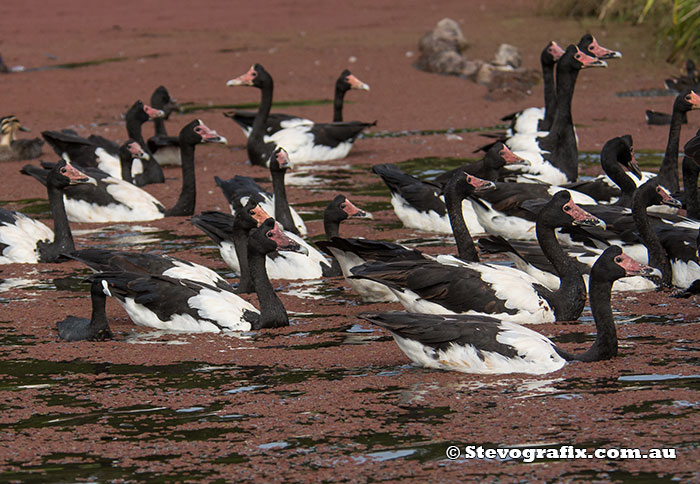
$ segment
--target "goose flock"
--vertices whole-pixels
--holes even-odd
[[[510,126],[486,146],[479,160],[424,180],[403,172],[399,165],[380,163],[370,169],[387,185],[396,217],[410,230],[454,235],[456,254],[431,254],[389,239],[342,237],[340,226],[345,219],[372,219],[372,215],[341,194],[334,195],[323,214],[324,240],[316,242],[286,193],[285,174],[295,167],[346,158],[363,131],[376,125],[376,121],[345,121],[343,100],[349,90],[369,91],[369,86],[345,69],[336,80],[332,122],[316,122],[293,114],[272,113],[273,76],[259,63],[220,86],[250,86],[260,90],[259,110],[223,113],[243,130],[248,161],[270,171],[271,192],[251,177],[221,173],[213,178],[230,208],[230,214],[211,210],[196,213],[195,150],[200,145],[228,141],[197,118],[186,123],[175,137],[167,134],[165,121],[179,106],[164,86],[158,86],[147,105],[138,99],[125,114],[126,136],[121,142],[93,135],[86,138],[69,129],[43,130],[43,140],[17,140],[15,132],[24,129],[15,115],[1,118],[0,161],[38,158],[45,142],[55,151],[58,160],[25,165],[20,171],[46,186],[54,230],[22,213],[0,208],[0,264],[42,264],[76,260],[90,268],[91,319],[70,316],[57,323],[58,338],[69,341],[113,339],[105,309],[106,297],[115,298],[135,324],[165,330],[193,332],[252,331],[289,326],[289,315],[270,280],[341,278],[362,303],[391,302],[403,305],[404,312],[358,313],[357,317],[388,330],[407,357],[417,366],[482,374],[528,373],[537,375],[558,370],[571,361],[597,361],[616,357],[618,345],[611,301],[612,291],[647,291],[673,287],[673,295],[687,297],[700,292],[700,200],[696,189],[700,166],[700,131],[684,145],[681,186],[678,175],[682,126],[691,110],[700,109],[700,96],[691,88],[683,88],[674,100],[665,155],[658,173],[640,171],[632,137],[618,132],[603,145],[600,160],[603,176],[579,179],[578,141],[572,115],[575,87],[583,70],[616,62],[623,54],[602,47],[590,33],[564,48],[552,40],[541,53],[545,106],[503,116]],[[76,246],[68,223],[147,222],[167,217],[185,217],[213,241],[226,265],[239,276],[235,286],[207,266],[165,255]],[[589,350],[573,354],[527,326],[580,319],[588,300],[596,324],[596,337]],[[150,193],[148,185],[166,183],[163,165],[178,165],[181,171],[180,194],[174,206],[167,208]],[[152,120],[155,134],[146,141],[142,128]],[[241,296],[256,292],[258,307]],[[513,265],[495,262],[494,257],[509,257]]]

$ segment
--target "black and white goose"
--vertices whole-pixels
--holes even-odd
[[[191,223],[210,237],[217,245],[223,259],[230,268],[240,276],[240,280],[236,292],[241,293],[254,293],[254,288],[247,262],[247,244],[249,232],[263,223],[269,216],[265,210],[261,208],[262,199],[256,195],[249,197],[245,205],[234,215],[216,211],[205,211],[190,218]]]
[[[484,192],[475,193],[469,200],[476,218],[483,230],[489,234],[502,236],[508,239],[521,240],[536,240],[536,234],[535,230],[537,214],[528,208],[529,201],[538,200],[544,203],[557,193],[567,192],[576,204],[588,206],[597,203],[593,198],[583,193],[557,186],[541,183],[496,182],[495,189]]]
[[[333,257],[338,262],[343,275],[350,286],[365,302],[377,302],[381,301],[392,302],[398,300],[393,291],[383,284],[366,279],[351,277],[353,268],[372,260],[384,262],[414,260],[435,260],[435,257],[396,243],[358,238],[339,238],[337,230],[326,229],[328,240],[316,243],[322,250]],[[445,194],[445,204],[453,231],[460,259],[466,261],[478,261],[478,255],[462,213],[462,201],[474,191],[490,190],[493,186],[492,182],[479,179],[462,171],[454,173],[444,190]],[[450,256],[441,256],[440,261],[444,263],[460,263]]]
[[[600,161],[604,174],[589,180],[581,180],[563,185],[563,187],[589,195],[599,203],[610,203],[624,207],[631,207],[632,197],[637,187],[637,183],[643,176],[636,159],[633,146],[633,141],[631,135],[625,135],[613,138],[607,141],[601,150]],[[636,178],[631,178],[624,168],[628,169]]]
[[[175,111],[179,110],[179,106],[175,100],[171,98],[167,89],[163,86],[159,86],[153,93],[150,101],[153,108],[163,111],[164,115],[160,117],[153,118],[153,122],[155,131],[154,135],[147,140],[146,144],[150,152],[158,164],[163,165],[180,165],[181,162],[178,136],[169,136],[165,126],[165,120],[169,119],[170,114]]]
[[[660,185],[658,179],[652,179],[637,189],[633,197],[632,210],[621,210],[617,207],[601,206],[589,207],[592,213],[606,222],[607,230],[588,229],[572,233],[563,228],[561,238],[572,237],[567,243],[582,243],[589,247],[603,249],[610,245],[620,245],[625,253],[642,263],[646,263],[661,270],[663,284],[686,288],[700,277],[700,266],[695,249],[697,232],[700,228],[700,222],[673,214],[663,214],[647,211],[652,205],[665,204],[680,208],[680,202],[672,197],[668,191]]]
[[[194,156],[195,146],[200,143],[226,143],[226,139],[207,127],[201,120],[194,120],[183,127],[179,135],[182,155],[182,186],[179,198],[174,207],[166,210],[161,203],[146,191],[127,182],[110,176],[98,170],[86,168],[83,170],[97,181],[96,185],[86,185],[65,190],[64,197],[68,217],[71,221],[99,223],[121,221],[146,221],[159,219],[168,216],[184,216],[193,214],[196,200],[196,185],[194,165]],[[23,169],[23,173],[30,175],[45,184],[48,170],[28,165]]]
[[[61,160],[47,175],[46,184],[50,208],[53,220],[53,231],[41,222],[32,219],[21,213],[0,208],[0,264],[20,263],[57,262],[62,259],[64,254],[75,250],[74,243],[63,200],[63,191],[67,186],[95,182],[68,162]]]
[[[291,164],[287,152],[281,147],[277,147],[272,154],[269,165],[273,189],[273,193],[269,193],[263,189],[250,177],[238,175],[228,180],[223,180],[215,175],[215,181],[225,196],[234,215],[244,205],[250,196],[255,195],[261,197],[261,205],[263,209],[280,223],[284,229],[298,235],[307,235],[307,229],[302,218],[289,204],[286,193],[285,175]]]
[[[373,166],[372,171],[380,176],[391,192],[391,202],[397,216],[406,227],[438,233],[452,233],[449,216],[443,200],[442,192],[445,185],[456,172],[464,172],[485,180],[496,181],[500,169],[506,167],[524,165],[528,162],[517,156],[500,142],[493,145],[481,160],[444,173],[431,182],[424,181],[403,172],[394,164],[382,164]],[[464,218],[473,233],[483,233],[484,229],[478,220],[470,203],[466,199],[463,203]]]
[[[657,173],[644,171],[638,180],[632,179],[638,187],[658,175],[661,184],[673,193],[678,193],[680,189],[679,184],[678,173],[680,138],[682,128],[683,120],[687,119],[687,113],[693,110],[700,109],[700,95],[691,90],[685,90],[674,99],[673,110],[668,124],[670,124],[668,137],[663,159]],[[654,211],[661,211],[667,213],[674,213],[677,211],[667,207],[660,210],[655,206]]]
[[[477,161],[466,164],[458,168],[444,172],[439,175],[434,179],[434,183],[444,188],[455,173],[464,172],[483,180],[494,181],[499,180],[502,174],[519,167],[529,165],[528,161],[518,156],[509,149],[506,145],[501,142],[496,142],[492,147],[488,149],[483,158]]]
[[[678,164],[680,141],[680,136],[682,125],[682,119],[689,111],[700,109],[700,96],[695,91],[687,90],[678,95],[674,101],[672,117],[665,154],[658,172],[658,176],[662,185],[674,193],[679,192],[678,168]],[[651,174],[643,178],[644,182],[651,178]]]
[[[529,108],[501,119],[505,121],[512,120],[512,125],[508,133],[508,137],[520,134],[526,135],[545,136],[551,127],[557,107],[556,86],[554,76],[554,68],[557,61],[565,52],[556,42],[551,41],[542,52],[540,58],[541,62],[545,104],[544,108]],[[578,46],[583,52],[601,59],[621,58],[621,53],[602,47],[591,34],[585,34],[579,41]]]
[[[98,278],[93,278],[91,284],[91,291],[92,313],[90,319],[73,316],[68,316],[63,320],[56,323],[59,339],[67,341],[80,341],[84,340],[93,341],[103,341],[112,339],[113,335],[109,326],[106,313],[106,290],[108,293],[108,288],[106,283]]]
[[[225,291],[232,291],[232,286],[216,272],[202,265],[163,254],[139,253],[102,249],[89,248],[72,252],[67,256],[81,262],[96,272],[117,272],[122,271],[169,277],[175,279],[186,279],[214,286]]]
[[[265,129],[272,102],[273,88],[272,76],[259,64],[255,64],[244,74],[227,82],[227,86],[252,86],[261,90],[261,101],[247,143],[247,150],[251,164],[267,166],[271,155],[277,145],[284,147],[288,151],[292,164],[340,159],[347,156],[355,140],[364,129],[375,123],[354,122],[303,124],[279,130],[270,136],[266,136]]]
[[[530,134],[536,134],[542,131],[549,131],[556,108],[556,86],[554,76],[554,71],[555,65],[558,60],[565,52],[555,41],[550,41],[541,53],[540,58],[541,63],[545,105],[543,108],[535,107],[527,108],[519,112],[508,115],[500,119],[503,121],[511,121],[512,125],[508,133],[509,137],[517,133]]]
[[[259,311],[251,304],[232,292],[222,290],[214,286],[190,280],[128,272],[109,272],[94,276],[107,283],[108,295],[117,298],[131,319],[138,325],[168,330],[198,332],[242,331],[288,326],[289,320],[285,308],[275,292],[265,271],[265,255],[275,251],[299,250],[299,246],[285,235],[273,219],[269,218],[258,228],[251,232],[248,242],[248,253],[250,269],[260,306]]]
[[[536,139],[536,147],[530,146],[516,146],[509,139],[505,143],[518,155],[530,161],[530,165],[526,171],[527,175],[521,181],[536,180],[556,185],[576,181],[578,174],[578,152],[571,111],[572,101],[576,80],[581,69],[593,67],[603,67],[608,66],[605,62],[583,52],[575,45],[570,45],[557,63],[556,69],[557,81],[557,106],[551,128],[546,137]],[[533,137],[528,137],[531,143]]]
[[[399,347],[414,364],[422,367],[482,374],[500,374],[517,373],[544,374],[559,370],[568,362],[577,361],[590,362],[610,359],[618,355],[618,343],[611,305],[611,287],[614,281],[624,276],[641,275],[652,276],[656,270],[640,264],[622,253],[620,247],[610,247],[601,255],[591,271],[590,303],[596,327],[596,339],[590,348],[582,354],[574,354],[566,351],[541,334],[509,321],[481,316],[396,313],[362,314],[362,318],[390,331]]]
[[[255,195],[250,197],[243,209],[237,211],[235,216],[216,212],[205,212],[192,219],[193,224],[202,230],[214,240],[218,246],[223,259],[232,270],[240,275],[245,282],[245,262],[241,262],[241,244],[236,242],[252,227],[256,226],[259,222],[260,214],[269,215],[259,206],[261,198]],[[296,242],[302,249],[294,252],[272,253],[266,259],[267,273],[271,279],[317,279],[331,274],[332,266],[321,252],[296,234],[285,230],[285,235]],[[255,205],[258,209],[253,212]]]
[[[492,254],[499,253],[506,254],[513,262],[516,268],[529,274],[547,288],[554,291],[559,288],[560,282],[555,266],[551,263],[537,243],[518,241],[508,241],[499,236],[489,236],[479,239],[478,246],[483,252]],[[601,249],[591,249],[583,246],[571,247],[566,246],[561,248],[578,268],[582,274],[587,287],[589,287],[591,267],[601,254]],[[649,291],[657,288],[657,283],[646,277],[634,276],[621,278],[614,283],[613,290],[618,292],[629,291]]]
[[[688,141],[684,147],[684,158],[682,164],[682,169],[684,192],[684,199],[686,206],[686,213],[688,217],[700,220],[700,200],[697,189],[698,179],[700,175],[700,129],[695,136]]]
[[[508,136],[507,144],[517,150],[534,151],[541,151],[537,138],[546,137],[552,126],[557,107],[557,99],[556,86],[554,80],[554,66],[565,51],[552,41],[541,54],[541,61],[543,73],[545,108],[529,108],[513,119],[512,129]],[[602,47],[592,35],[587,33],[579,40],[577,47],[584,53],[596,58],[603,60],[623,57],[621,53]],[[507,116],[504,120],[511,119],[513,115]]]
[[[119,144],[99,136],[92,135],[88,138],[81,137],[71,130],[64,130],[60,131],[45,131],[41,134],[59,156],[68,155],[72,162],[81,167],[95,167],[111,173],[117,176],[121,173],[121,167],[118,155]],[[164,116],[163,111],[155,109],[139,100],[125,114],[127,137],[138,142],[148,154],[147,147],[142,134],[142,125],[150,119]],[[164,183],[164,176],[162,170],[158,164],[151,158],[149,152],[149,158],[142,160],[142,166],[134,165],[134,184],[141,186],[153,183]]]
[[[601,221],[578,207],[567,192],[556,193],[537,217],[537,234],[539,243],[561,276],[562,281],[558,291],[550,291],[532,277],[517,269],[484,263],[453,261],[451,265],[428,261],[391,262],[387,263],[371,262],[352,269],[354,276],[368,279],[384,284],[393,291],[401,303],[410,312],[441,314],[485,314],[512,321],[532,324],[577,319],[583,310],[586,298],[586,288],[580,271],[564,253],[558,243],[554,230],[558,227],[578,225],[583,226],[602,225]]]
[[[371,87],[361,81],[346,68],[336,80],[333,107],[333,122],[343,122],[343,106],[345,94],[352,89],[364,90],[369,91]],[[300,125],[310,125],[315,123],[311,120],[293,115],[281,113],[269,113],[265,129],[265,134],[270,135],[276,132],[287,127],[292,127]],[[239,125],[247,138],[250,134],[257,112],[247,111],[237,111],[224,114]]]

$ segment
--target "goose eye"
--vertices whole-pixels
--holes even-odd
[[[274,234],[273,233],[272,231],[268,231],[266,234],[266,235],[268,238],[272,238]]]
[[[340,206],[341,209],[345,209],[346,207],[346,203],[342,203]]]
[[[249,214],[252,216],[255,215],[255,210],[251,210],[253,209],[249,210]]]
[[[616,258],[615,256],[615,262],[617,263],[621,263],[623,262],[623,258],[621,256],[617,256]]]
[[[571,210],[571,207],[569,205],[565,205],[563,208],[563,210],[567,212]]]
[[[64,174],[67,172],[66,168],[63,168],[59,171]]]

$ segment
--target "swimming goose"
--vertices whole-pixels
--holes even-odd
[[[110,176],[96,169],[85,168],[84,171],[97,180],[96,186],[85,186],[78,189],[67,189],[64,194],[64,198],[69,219],[73,221],[82,222],[146,221],[158,219],[168,216],[184,216],[193,214],[196,200],[196,186],[194,166],[194,156],[195,146],[200,143],[226,143],[226,139],[209,128],[200,120],[194,120],[183,127],[179,134],[182,157],[182,186],[179,198],[174,207],[166,210],[161,203],[146,191],[127,182]],[[28,165],[23,169],[23,173],[30,175],[44,184],[48,170]]]
[[[69,186],[94,182],[93,180],[67,162],[62,160],[47,174],[46,184],[50,208],[53,220],[53,231],[41,222],[32,219],[21,213],[0,208],[0,264],[19,263],[58,262],[63,258],[63,254],[75,250],[74,244],[63,200],[63,190]]]
[[[540,58],[541,63],[545,105],[543,108],[531,107],[518,112],[502,117],[501,121],[511,121],[512,125],[508,134],[509,137],[517,133],[524,133],[535,134],[541,131],[549,131],[556,107],[556,98],[554,72],[554,68],[556,63],[565,51],[554,41],[550,41],[541,53]]]
[[[67,341],[79,341],[83,340],[94,341],[103,341],[112,339],[113,335],[108,323],[105,309],[106,301],[106,295],[105,291],[108,290],[105,282],[98,279],[93,279],[91,283],[91,290],[92,314],[90,319],[82,318],[74,316],[68,316],[63,320],[56,323],[59,339]]]
[[[395,164],[380,164],[372,167],[372,171],[380,176],[391,192],[391,203],[397,216],[405,227],[424,231],[448,234],[452,233],[449,216],[443,198],[441,182],[432,182],[424,181],[403,172]],[[478,221],[469,201],[465,201],[462,207],[466,223],[474,233],[483,233],[484,229]]]
[[[206,211],[192,217],[190,221],[193,225],[201,230],[217,244],[220,254],[228,266],[235,272],[239,274],[240,278],[236,293],[254,293],[254,288],[247,262],[247,242],[249,232],[257,227],[270,217],[261,206],[262,198],[256,195],[249,197],[246,203],[235,215],[214,211]]]
[[[287,326],[289,321],[285,308],[273,289],[265,270],[265,255],[275,251],[299,250],[299,246],[285,235],[273,219],[269,218],[250,234],[248,242],[248,254],[251,273],[259,300],[260,310],[256,310],[254,306],[233,293],[207,284],[186,279],[175,279],[165,276],[157,276],[128,272],[107,272],[94,277],[106,282],[109,296],[115,297],[122,305],[131,319],[138,325],[168,330],[198,332],[242,331]]]
[[[179,137],[175,136],[169,136],[166,130],[164,121],[167,120],[172,112],[179,110],[179,106],[175,100],[171,98],[167,89],[163,86],[159,86],[153,93],[150,100],[152,108],[164,111],[164,116],[153,118],[155,134],[145,142],[149,151],[160,165],[181,165],[179,143]]]
[[[434,257],[396,243],[358,238],[342,238],[337,236],[337,231],[326,229],[328,240],[317,242],[317,246],[337,260],[343,275],[350,286],[365,302],[385,301],[389,302],[398,301],[393,292],[383,284],[366,279],[352,278],[352,269],[371,260],[386,262],[405,260],[435,260]],[[467,261],[479,261],[478,256],[462,213],[462,200],[475,191],[483,191],[493,188],[493,183],[472,176],[464,172],[455,172],[445,188],[445,204],[453,231],[460,259]],[[452,256],[442,256],[442,262],[447,263],[456,262]]]
[[[513,120],[512,127],[508,134],[509,145],[521,150],[537,150],[536,138],[546,136],[551,128],[557,107],[557,101],[556,86],[554,80],[554,66],[565,52],[562,48],[552,41],[545,48],[541,54],[541,62],[543,73],[543,77],[545,104],[545,108],[529,108],[515,115],[507,116],[501,120]],[[582,52],[598,59],[604,60],[623,57],[621,53],[602,47],[592,35],[588,33],[582,36],[577,45]]]
[[[601,231],[594,228],[573,232],[563,228],[560,238],[568,243],[577,243],[601,250],[610,245],[620,245],[625,253],[641,263],[646,263],[661,270],[663,284],[686,288],[695,280],[700,278],[700,266],[695,249],[697,232],[700,228],[700,222],[676,215],[651,212],[646,207],[663,203],[680,208],[680,202],[672,197],[668,191],[660,185],[658,179],[652,179],[637,189],[633,197],[632,210],[600,205],[587,208],[595,215],[605,221],[608,230]]]
[[[565,188],[589,195],[599,203],[610,203],[624,207],[631,207],[632,197],[637,187],[637,183],[643,176],[635,157],[632,138],[629,134],[613,138],[607,141],[601,150],[600,161],[604,174],[590,180],[580,180],[576,182],[564,184]],[[623,168],[627,168],[636,178],[630,177]]]
[[[626,275],[651,275],[658,271],[640,264],[622,253],[620,247],[610,247],[601,255],[591,271],[590,303],[596,327],[596,338],[589,350],[581,354],[569,353],[541,334],[509,321],[484,316],[395,313],[369,313],[359,315],[364,319],[390,331],[399,347],[415,365],[424,367],[480,374],[500,374],[517,373],[544,374],[558,370],[570,361],[581,361],[590,362],[610,359],[616,356],[618,351],[618,341],[611,306],[611,287],[614,281]]]
[[[369,86],[361,81],[346,68],[340,75],[336,81],[333,108],[333,122],[343,122],[343,109],[344,95],[351,89],[365,90],[370,91]],[[293,115],[281,113],[269,113],[265,128],[265,134],[270,135],[284,128],[307,124],[311,125],[315,123],[311,120]],[[250,134],[257,111],[237,111],[224,114],[239,125],[247,138]]]
[[[186,279],[217,287],[222,290],[232,292],[232,286],[216,272],[202,265],[170,256],[165,254],[137,253],[122,251],[90,248],[71,252],[68,256],[72,259],[78,260],[96,272],[115,272],[122,271],[160,276],[165,276],[175,279]]]
[[[556,185],[568,182],[576,181],[578,174],[578,152],[571,111],[571,106],[576,80],[581,69],[593,67],[607,67],[605,62],[583,52],[575,45],[570,45],[557,63],[556,71],[557,75],[557,106],[551,129],[546,137],[536,138],[536,146],[520,146],[516,148],[511,140],[507,140],[506,144],[518,155],[532,163],[527,171],[530,175],[528,179],[534,179]]]
[[[241,291],[245,291],[247,286],[245,266],[246,260],[241,241],[249,230],[259,224],[261,216],[268,217],[267,213],[261,206],[261,198],[254,193],[248,200],[246,205],[237,211],[235,216],[216,212],[205,212],[192,218],[192,223],[212,238],[217,244],[223,259],[232,270],[241,276]],[[295,234],[285,230],[285,235],[294,241],[301,247],[300,251],[269,254],[266,260],[267,273],[271,279],[317,279],[330,274],[332,266],[320,251]]]
[[[273,194],[269,193],[260,187],[252,177],[237,175],[233,178],[228,180],[223,180],[215,175],[215,182],[220,188],[229,203],[232,213],[235,214],[246,202],[247,198],[254,194],[262,198],[262,208],[280,223],[284,229],[298,235],[307,235],[307,229],[301,216],[290,206],[287,198],[284,178],[287,171],[291,166],[288,154],[283,148],[278,146],[273,152],[269,164],[273,189]]]
[[[450,265],[429,261],[388,262],[371,262],[352,269],[353,276],[364,278],[384,284],[391,289],[408,311],[439,314],[487,314],[512,321],[532,324],[577,319],[583,310],[586,298],[586,288],[580,271],[564,253],[559,245],[554,231],[556,227],[602,225],[601,221],[578,207],[566,191],[556,193],[537,216],[537,238],[544,251],[555,266],[562,279],[559,290],[552,292],[541,285],[538,281],[518,269],[475,262],[450,261]]]
[[[71,130],[63,130],[61,131],[45,131],[41,133],[44,138],[59,156],[66,153],[75,165],[82,167],[97,167],[101,164],[111,165],[114,173],[120,173],[120,163],[117,157],[119,145],[115,142],[93,134],[88,138],[81,137]],[[128,138],[137,141],[148,154],[147,146],[142,135],[142,125],[150,119],[164,116],[163,111],[157,110],[139,100],[134,103],[125,115],[127,135]],[[149,152],[149,158],[144,160],[142,169],[135,165],[134,183],[139,186],[154,183],[164,183],[162,168],[151,158]]]
[[[247,144],[248,155],[252,164],[264,166],[268,166],[271,155],[277,144],[283,147],[288,151],[292,164],[340,159],[347,156],[355,140],[362,130],[377,123],[352,122],[303,124],[282,129],[268,137],[265,136],[265,128],[272,103],[273,87],[272,76],[259,64],[254,64],[246,73],[227,82],[227,86],[252,86],[261,90],[261,100]]]

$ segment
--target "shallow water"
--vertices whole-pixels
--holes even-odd
[[[564,404],[585,406],[603,394],[636,403],[614,405],[606,418],[618,428],[633,428],[641,421],[667,426],[676,425],[680,417],[696,418],[700,405],[696,397],[660,398],[654,392],[700,390],[700,374],[676,374],[659,367],[659,373],[641,373],[625,368],[621,375],[580,377],[508,375],[496,378],[465,375],[449,378],[444,372],[414,368],[402,354],[394,365],[331,366],[320,369],[306,366],[316,351],[338,351],[359,345],[371,352],[373,343],[391,341],[391,335],[353,317],[338,318],[322,329],[308,329],[307,322],[340,316],[341,310],[354,305],[359,313],[363,305],[345,290],[320,280],[276,284],[284,294],[331,307],[291,313],[293,332],[274,340],[263,333],[211,335],[212,339],[231,338],[246,345],[235,349],[256,352],[272,347],[297,354],[300,360],[282,365],[272,359],[267,365],[211,364],[205,352],[199,361],[162,365],[113,364],[85,356],[68,362],[32,358],[4,360],[0,366],[0,394],[5,395],[0,432],[14,435],[31,430],[51,433],[54,439],[70,439],[96,431],[94,449],[63,453],[40,452],[8,461],[1,475],[5,481],[53,482],[138,480],[144,482],[193,481],[209,477],[218,465],[242,463],[258,459],[304,459],[306,455],[325,465],[358,465],[395,461],[474,467],[469,460],[450,461],[444,453],[449,444],[467,444],[463,428],[448,436],[444,431],[463,412],[476,423],[490,416],[490,410],[507,404],[517,408],[530,402],[542,408]],[[139,224],[113,224],[76,232],[77,246],[82,239],[94,246],[165,253],[193,250],[214,255],[214,247],[205,235],[184,235]],[[57,289],[70,292],[71,297],[88,297],[87,269],[68,274],[47,272],[7,281],[7,290],[0,289],[0,306],[22,299],[35,299]],[[369,184],[353,184],[353,177],[367,167],[348,166],[329,175],[300,167],[297,171],[324,182],[323,190],[342,190],[351,195],[383,197],[376,201],[357,204],[368,211],[391,210],[386,187],[379,179]],[[585,435],[574,435],[575,422],[559,419],[533,443],[522,437],[517,446],[555,448],[564,445],[588,446],[619,445],[619,441],[590,442]],[[135,351],[159,344],[174,352],[200,343],[191,334],[137,330],[116,337]],[[406,172],[430,180],[442,172],[477,159],[473,158],[415,158],[399,163]],[[24,333],[13,322],[0,322],[0,355],[47,343]],[[592,317],[588,311],[577,324],[553,339],[566,348],[588,346],[594,339]],[[572,480],[593,479],[638,482],[665,477],[651,473],[632,474],[615,468],[593,472],[582,470],[563,475]],[[361,404],[339,411],[314,401],[318,384],[329,390],[342,383],[347,384],[348,398]],[[209,446],[222,445],[225,451],[198,454],[198,469],[179,467],[149,470],[164,458],[187,460],[193,443]],[[660,330],[686,322],[672,317],[615,315],[618,325],[650,324]],[[666,356],[671,361],[697,366],[699,361],[685,358],[697,346],[694,341],[678,340]],[[621,338],[621,352],[629,352],[639,344],[664,345],[668,341],[660,334]],[[275,417],[265,405],[297,409],[285,416],[296,432],[282,435],[274,427]],[[445,246],[453,239],[432,234],[405,238],[401,242],[414,247]],[[321,437],[312,434],[314,425],[347,420],[356,425]],[[306,221],[322,219],[325,202],[310,202],[297,206]],[[49,205],[37,199],[18,202],[23,210],[46,218]],[[137,457],[124,457],[106,444],[115,443],[143,448]],[[636,154],[645,167],[658,165],[662,153]],[[459,130],[440,132],[380,133],[376,136],[456,134]],[[504,426],[503,434],[517,435],[517,419],[493,423]],[[689,450],[700,444],[686,440],[658,443]],[[597,153],[580,153],[582,166],[600,163]],[[399,228],[400,221],[377,224],[377,230]],[[272,436],[266,441],[258,442],[258,426]],[[32,414],[22,414],[17,408],[34,408]],[[480,445],[498,447],[483,437]],[[411,475],[397,474],[396,479],[411,480]],[[447,401],[437,401],[435,395],[449,395]],[[342,401],[325,403],[342,407]],[[444,430],[435,436],[434,427]],[[298,428],[308,426],[308,434]]]

